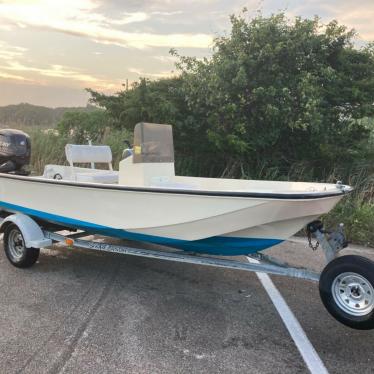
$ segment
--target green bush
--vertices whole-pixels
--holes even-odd
[[[347,198],[338,204],[324,219],[325,224],[330,227],[335,227],[340,223],[344,223],[348,240],[354,243],[361,244],[367,246],[374,247],[374,204],[363,202],[353,198]]]
[[[34,129],[27,132],[30,134],[32,148],[31,155],[31,169],[33,174],[40,174],[44,171],[44,166],[48,164],[63,164],[66,162],[64,149],[66,144],[68,143],[68,139],[66,137],[62,136],[53,130]]]

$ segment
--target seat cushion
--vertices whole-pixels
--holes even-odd
[[[111,148],[108,146],[81,145],[68,144],[65,147],[65,151],[66,157],[68,161],[71,165],[75,163],[112,163],[112,155]]]
[[[96,172],[91,172],[77,173],[75,174],[76,180],[76,181],[93,183],[112,184],[117,184],[118,182],[118,172],[112,171],[97,171],[99,172],[94,171]]]

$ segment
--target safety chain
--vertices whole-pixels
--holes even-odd
[[[312,235],[310,231],[308,230],[307,229],[307,233],[308,243],[309,247],[314,251],[318,249],[319,245],[320,244],[318,240],[317,240],[315,245],[313,245],[312,240]]]
[[[317,220],[318,221],[314,221],[308,224],[306,228],[306,232],[308,240],[309,247],[314,251],[317,250],[320,244],[318,240],[317,240],[315,245],[313,245],[312,240],[312,233],[316,232],[318,230],[323,231],[323,225],[321,221]]]

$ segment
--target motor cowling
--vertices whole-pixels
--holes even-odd
[[[0,173],[28,174],[24,167],[30,163],[31,151],[31,144],[29,136],[25,133],[19,130],[11,129],[0,129]]]

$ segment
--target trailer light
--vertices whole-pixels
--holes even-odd
[[[69,246],[73,246],[74,244],[74,240],[70,238],[66,238],[65,240],[65,244]]]

